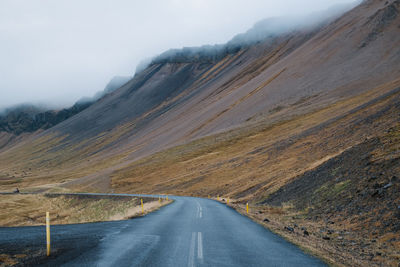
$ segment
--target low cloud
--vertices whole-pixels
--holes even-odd
[[[356,2],[335,5],[325,10],[304,15],[297,15],[277,17],[264,19],[256,23],[255,25],[245,32],[235,36],[225,44],[207,45],[196,47],[185,47],[181,49],[171,49],[157,56],[150,61],[141,62],[141,67],[137,71],[143,70],[146,65],[169,62],[177,62],[181,63],[194,62],[212,62],[221,58],[230,53],[233,53],[241,49],[262,41],[267,38],[271,38],[297,31],[313,29],[327,24],[331,22],[360,3],[362,1],[354,1]]]
[[[212,44],[228,42],[235,34],[246,31],[257,21],[269,17],[295,16],[323,9],[335,3],[349,3],[355,0],[284,0],[280,1],[256,0],[251,2],[240,0],[160,0],[140,1],[118,0],[114,1],[98,0],[79,1],[75,0],[42,0],[39,5],[36,1],[22,0],[1,0],[0,5],[0,108],[25,102],[40,103],[55,107],[71,105],[83,96],[90,96],[103,89],[111,78],[116,75],[130,76],[134,74],[136,64],[138,71],[147,64],[137,64],[145,58],[150,58],[173,47],[188,47],[211,44],[200,51],[206,51],[209,56],[221,48]]]

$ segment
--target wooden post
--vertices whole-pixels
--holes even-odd
[[[49,212],[46,212],[46,236],[47,252],[47,256],[50,256],[50,217]]]

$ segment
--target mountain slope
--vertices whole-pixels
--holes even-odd
[[[250,118],[262,114],[267,114],[272,109],[280,105],[285,106],[295,103],[302,98],[319,95],[324,99],[335,97],[338,93],[341,97],[357,94],[374,87],[384,81],[397,78],[398,70],[395,66],[399,59],[396,47],[398,40],[394,40],[398,28],[395,22],[385,25],[385,33],[377,40],[367,44],[364,40],[369,40],[376,31],[374,24],[386,18],[376,18],[381,14],[374,14],[366,4],[362,10],[358,9],[330,25],[319,30],[315,37],[315,31],[296,32],[268,39],[261,44],[249,47],[228,55],[222,59],[212,63],[200,62],[172,63],[156,62],[132,81],[130,85],[81,115],[97,124],[93,135],[112,128],[117,124],[134,119],[150,111],[144,120],[153,120],[150,115],[155,114],[155,125],[162,125],[159,113],[164,110],[151,110],[163,103],[165,110],[173,108],[166,121],[186,124],[182,127],[174,126],[174,136],[179,132],[184,140],[213,133],[240,125]],[[65,124],[66,128],[82,122],[77,119],[73,123]],[[371,31],[362,32],[354,30],[372,27]],[[178,119],[174,113],[186,115]],[[119,105],[115,110],[110,111],[111,107]],[[110,114],[117,116],[110,119]],[[58,130],[64,132],[62,126]],[[186,131],[187,138],[182,130]]]
[[[80,113],[37,136],[35,142],[28,144],[39,146],[45,161],[53,166],[87,156],[103,159],[109,157],[124,158],[120,163],[133,161],[169,147],[186,143],[199,138],[244,126],[251,127],[261,122],[270,123],[325,107],[339,100],[354,97],[385,83],[395,82],[399,75],[399,70],[398,0],[386,4],[380,1],[367,1],[333,22],[269,36],[264,41],[231,50],[224,50],[222,56],[207,57],[204,61],[201,53],[188,53],[183,50],[180,56],[166,60],[160,57],[118,90],[107,95]],[[13,153],[22,153],[21,162],[30,158],[29,154],[24,153],[24,144],[19,144],[0,154],[6,157]],[[56,158],[52,153],[61,153]]]

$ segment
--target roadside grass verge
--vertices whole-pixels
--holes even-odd
[[[68,224],[120,220],[141,216],[157,209],[171,202],[164,200],[160,204],[156,198],[143,198],[144,206],[144,213],[142,213],[140,202],[140,198],[125,196],[109,196],[54,194],[9,194],[5,195],[0,195],[0,208],[2,212],[0,215],[0,227],[22,226],[45,225],[45,215],[46,211],[50,211],[51,220],[51,224]]]

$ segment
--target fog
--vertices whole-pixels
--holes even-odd
[[[326,25],[338,18],[345,12],[356,6],[361,1],[355,1],[351,3],[342,3],[334,5],[326,9],[306,14],[300,14],[286,15],[275,17],[271,17],[258,21],[249,29],[245,32],[236,35],[226,43],[222,44],[208,45],[204,45],[196,47],[185,47],[178,49],[170,49],[151,59],[147,59],[141,62],[136,69],[136,73],[151,64],[174,62],[186,63],[189,62],[214,62],[223,58],[228,54],[237,52],[242,49],[267,39],[296,33],[297,32],[305,31],[309,32]]]
[[[145,59],[151,58],[171,48],[176,48],[220,44],[226,43],[239,33],[246,32],[257,22],[270,17],[297,17],[326,9],[335,4],[356,2],[352,0],[283,0],[279,1],[267,0],[240,1],[236,0],[157,0],[141,1],[119,0],[114,1],[96,0],[79,1],[75,0],[0,0],[0,109],[20,103],[38,103],[55,107],[68,106],[85,96],[92,96],[97,92],[103,90],[110,79],[117,75],[132,76],[137,65]]]

